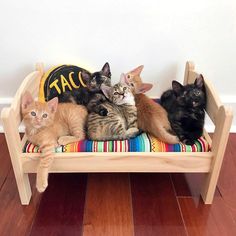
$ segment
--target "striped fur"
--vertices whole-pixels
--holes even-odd
[[[105,95],[109,101],[104,102],[102,105],[108,112],[107,116],[101,116],[93,112],[89,114],[88,119],[88,137],[92,140],[119,140],[128,139],[137,135],[139,131],[137,127],[137,109],[135,105],[134,98],[129,86],[121,83],[118,83],[112,87],[104,89],[104,85],[102,89]]]

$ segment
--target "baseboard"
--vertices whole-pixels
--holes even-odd
[[[234,95],[222,95],[220,96],[221,100],[225,105],[230,106],[233,108],[234,116],[232,124],[230,131],[232,133],[236,133],[236,96]],[[2,109],[4,107],[10,106],[11,102],[12,102],[13,98],[7,97],[5,98],[0,98],[0,114]],[[214,127],[209,119],[206,119],[205,125],[205,129],[209,132],[213,132],[214,131]],[[0,118],[0,133],[4,132],[2,124]],[[20,126],[19,128],[20,132],[24,132],[24,126]]]

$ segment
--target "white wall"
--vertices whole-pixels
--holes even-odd
[[[12,97],[22,80],[34,67],[35,62],[43,61],[47,66],[64,63],[73,63],[82,65],[92,70],[99,70],[106,61],[110,63],[113,76],[113,81],[117,81],[121,72],[125,72],[139,65],[144,63],[143,80],[154,83],[154,88],[148,95],[159,96],[161,92],[169,87],[172,79],[183,80],[185,61],[191,59],[197,64],[197,69],[212,81],[221,96],[226,97],[228,103],[236,104],[236,86],[234,81],[236,64],[236,0],[200,0],[196,1],[186,0],[171,1],[167,0],[114,0],[85,1],[71,0],[42,0],[38,1],[26,0],[10,0],[1,2],[0,13],[0,107],[7,99]]]

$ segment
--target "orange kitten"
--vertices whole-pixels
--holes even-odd
[[[77,105],[69,103],[58,104],[58,98],[56,97],[49,101],[44,103],[34,101],[30,93],[26,91],[22,98],[21,105],[23,121],[26,127],[25,132],[29,141],[36,145],[40,147],[42,153],[41,154],[40,161],[37,172],[36,187],[39,192],[43,192],[46,188],[48,184],[48,173],[54,158],[55,147],[59,144],[61,145],[65,145],[72,142],[79,141],[85,138],[85,133],[84,129],[87,117],[87,111],[85,107],[81,105]]]
[[[172,132],[167,113],[165,109],[159,104],[154,101],[143,94],[152,88],[153,84],[143,83],[140,74],[144,66],[140,66],[135,69],[127,73],[126,74],[126,82],[133,88],[133,92],[135,95],[135,101],[137,109],[138,115],[138,127],[144,131],[149,133],[156,137],[160,140],[167,143],[172,144],[178,143],[179,141],[178,137],[169,132]]]

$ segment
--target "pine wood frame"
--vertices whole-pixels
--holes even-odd
[[[132,152],[120,153],[88,153],[84,152],[72,153],[57,153],[50,172],[158,172],[207,173],[205,181],[202,190],[201,195],[205,204],[211,204],[212,202],[228,138],[233,117],[232,109],[223,105],[220,100],[211,83],[205,78],[205,83],[208,101],[206,111],[216,127],[211,140],[211,138],[205,130],[203,134],[212,147],[210,152],[186,153],[177,153],[173,152],[163,153],[137,153]],[[38,96],[39,84],[40,80],[43,75],[43,64],[37,63],[36,70],[27,76],[22,83],[15,96],[11,106],[3,109],[1,114],[7,142],[13,168],[22,205],[28,205],[32,194],[28,176],[28,173],[36,173],[36,169],[38,162],[39,154],[33,153],[23,153],[22,148],[26,140],[25,135],[21,140],[18,129],[21,122],[20,107],[21,95],[27,90],[31,92],[35,98]],[[194,70],[194,63],[188,61],[186,64],[184,79],[184,84],[192,83],[198,75]]]

